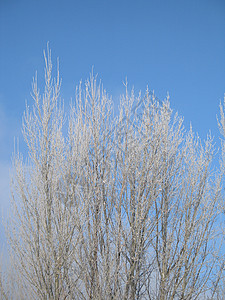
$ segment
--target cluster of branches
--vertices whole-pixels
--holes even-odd
[[[1,296],[6,299],[192,299],[222,299],[223,258],[220,246],[222,241],[218,226],[222,200],[222,172],[213,171],[214,147],[210,134],[203,143],[191,130],[185,131],[180,117],[172,112],[168,98],[161,102],[147,91],[144,97],[135,97],[134,92],[129,93],[127,89],[121,100],[118,118],[113,117],[113,109],[111,100],[92,74],[83,89],[82,84],[77,88],[75,104],[71,105],[69,117],[65,121],[65,113],[59,97],[60,81],[58,72],[56,78],[52,80],[52,64],[49,50],[45,58],[45,91],[40,96],[36,77],[33,82],[33,93],[34,105],[31,110],[27,105],[23,120],[23,133],[28,149],[29,158],[24,161],[19,151],[13,156],[14,172],[12,182],[13,215],[9,222],[8,235],[10,250],[10,260],[7,264],[11,271],[2,271],[0,284]],[[225,134],[225,120],[221,106],[221,130]],[[225,166],[224,157],[220,166]]]

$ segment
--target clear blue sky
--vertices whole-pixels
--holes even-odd
[[[127,0],[88,0],[53,0],[0,0],[0,210],[4,209],[4,216],[9,196],[9,185],[8,172],[13,149],[14,137],[21,136],[21,120],[25,105],[25,100],[31,103],[30,95],[32,78],[37,70],[40,78],[43,74],[43,50],[49,40],[54,63],[59,56],[62,80],[62,97],[67,104],[74,95],[75,87],[81,79],[86,79],[93,65],[95,70],[99,75],[108,93],[112,95],[116,106],[118,103],[119,95],[123,90],[122,83],[126,76],[131,87],[134,85],[136,92],[140,89],[145,90],[147,83],[159,98],[164,98],[168,91],[171,97],[171,106],[184,117],[186,126],[192,121],[193,128],[204,139],[210,128],[218,141],[218,134],[216,116],[220,99],[222,100],[225,90],[225,0]],[[0,226],[0,240],[3,231]]]

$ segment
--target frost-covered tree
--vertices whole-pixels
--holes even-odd
[[[119,181],[120,191],[122,195],[120,220],[125,224],[121,228],[123,240],[126,266],[125,272],[127,277],[124,299],[134,299],[147,297],[151,299],[195,299],[209,288],[209,280],[213,278],[216,264],[216,251],[214,242],[215,228],[215,221],[218,214],[218,202],[220,195],[221,177],[214,175],[210,166],[214,156],[212,140],[209,136],[203,145],[198,137],[193,134],[192,130],[186,133],[182,125],[182,119],[172,113],[168,99],[161,103],[150,96],[147,91],[141,114],[135,113],[132,108],[135,100],[133,95],[125,97],[122,103],[126,121],[119,136],[119,152],[121,156],[118,163],[123,175]],[[135,101],[140,101],[140,97]]]
[[[168,96],[164,101],[159,101],[148,89],[143,97],[140,93],[136,98],[133,91],[129,92],[126,84],[125,94],[121,98],[118,117],[114,117],[112,101],[92,73],[84,86],[80,84],[77,89],[75,102],[72,104],[67,119],[59,96],[60,88],[60,81],[58,69],[56,78],[52,79],[52,66],[50,49],[45,58],[45,87],[42,95],[39,91],[36,76],[33,82],[33,96],[34,104],[30,109],[27,105],[23,120],[23,134],[27,145],[28,155],[24,160],[19,151],[15,152],[13,159],[12,196],[13,210],[9,221],[8,234],[12,271],[8,272],[1,271],[0,286],[3,299],[119,299],[200,299],[209,295],[216,298],[220,277],[218,266],[221,258],[217,242],[217,217],[220,211],[221,185],[221,176],[211,166],[214,156],[213,142],[209,135],[204,143],[191,130],[185,132],[182,119],[171,110]]]
[[[56,79],[52,80],[52,64],[49,50],[45,57],[45,87],[43,95],[39,94],[36,77],[33,82],[33,93],[34,105],[31,109],[27,105],[23,120],[23,133],[28,149],[28,157],[25,161],[19,153],[14,154],[14,173],[12,183],[12,198],[15,218],[11,219],[10,243],[12,252],[15,257],[15,267],[24,279],[25,284],[32,288],[32,298],[51,299],[59,299],[67,297],[72,293],[73,285],[71,274],[74,263],[73,257],[74,249],[78,243],[76,215],[71,202],[72,197],[70,183],[67,177],[69,165],[68,146],[62,132],[64,118],[63,107],[59,100],[60,81],[58,72]]]

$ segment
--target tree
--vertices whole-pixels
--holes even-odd
[[[54,83],[51,76],[52,68],[50,54],[50,50],[45,57],[45,89],[42,98],[39,93],[37,85],[37,77],[33,82],[33,97],[35,105],[30,113],[28,105],[23,119],[23,134],[29,150],[29,161],[25,163],[19,153],[15,155],[14,164],[13,190],[12,194],[15,212],[17,216],[16,220],[11,220],[13,227],[10,238],[13,253],[16,257],[16,266],[26,282],[32,289],[33,293],[33,297],[37,296],[44,299],[57,299],[65,297],[71,293],[72,286],[70,274],[73,267],[73,250],[76,245],[71,243],[75,241],[74,239],[76,224],[75,219],[76,217],[72,209],[67,204],[70,200],[70,190],[69,182],[65,178],[68,166],[67,155],[66,151],[67,147],[62,133],[63,121],[63,108],[59,102],[59,94],[60,86],[59,73]],[[67,184],[60,188],[62,179]]]
[[[124,142],[124,160],[120,163],[126,177],[123,202],[125,213],[128,223],[123,230],[128,230],[124,244],[128,246],[126,252],[129,267],[126,271],[129,279],[130,294],[126,293],[125,299],[135,299],[147,294],[150,299],[195,299],[208,288],[207,283],[214,276],[213,271],[216,261],[214,256],[215,252],[213,243],[214,239],[214,224],[218,211],[217,206],[220,194],[220,177],[214,176],[210,167],[213,157],[212,138],[208,137],[203,147],[199,138],[194,136],[193,132],[185,133],[182,127],[182,120],[177,115],[173,116],[168,100],[161,104],[147,93],[141,118],[135,118],[130,122],[131,118],[133,95],[127,96],[124,102],[127,124],[121,137]],[[146,257],[150,258],[151,268],[145,263]],[[152,288],[156,283],[156,289]]]
[[[45,87],[42,97],[39,93],[36,76],[33,82],[33,93],[34,105],[31,110],[27,105],[23,120],[23,133],[28,149],[28,159],[24,160],[19,152],[15,153],[13,161],[14,171],[12,183],[13,214],[9,225],[9,239],[13,265],[21,281],[14,284],[22,292],[20,298],[43,299],[196,299],[208,292],[213,298],[220,279],[216,271],[217,263],[220,258],[216,242],[218,206],[221,195],[221,175],[213,171],[211,164],[214,158],[213,140],[209,135],[204,143],[191,129],[187,133],[183,126],[183,120],[170,109],[169,97],[163,101],[158,100],[155,95],[147,90],[145,96],[135,97],[134,91],[128,92],[127,83],[125,95],[121,99],[118,118],[114,118],[112,101],[92,73],[85,84],[84,90],[81,83],[76,91],[76,101],[71,105],[68,119],[66,120],[63,105],[59,98],[60,82],[58,69],[56,79],[52,79],[51,53],[48,48],[45,58]],[[2,288],[2,297],[10,298],[9,283],[4,275],[1,282]]]

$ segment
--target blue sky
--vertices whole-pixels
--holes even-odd
[[[123,92],[123,82],[127,76],[130,87],[134,86],[136,91],[145,90],[147,84],[159,98],[164,98],[169,91],[171,99],[171,106],[183,116],[187,127],[191,121],[194,131],[198,132],[201,138],[205,138],[210,128],[217,142],[219,137],[216,119],[219,101],[223,99],[225,88],[225,0],[154,0],[123,0],[117,1],[101,0],[66,0],[62,1],[38,0],[0,0],[0,208],[5,217],[9,194],[9,172],[14,141],[14,137],[21,137],[21,120],[25,105],[25,100],[32,104],[30,95],[32,78],[37,70],[40,78],[43,74],[43,50],[49,40],[52,51],[53,64],[59,56],[62,81],[62,97],[67,104],[74,95],[75,87],[81,79],[86,80],[93,65],[103,82],[105,88],[112,96],[116,107],[119,102],[119,94]],[[0,225],[0,240],[3,241],[3,231]]]

